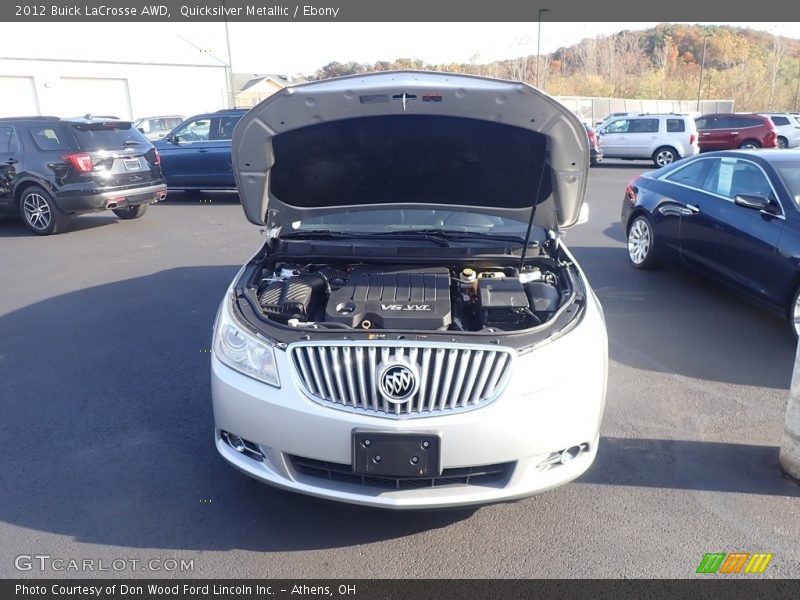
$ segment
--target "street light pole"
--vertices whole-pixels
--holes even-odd
[[[542,14],[546,12],[550,12],[550,9],[543,8],[538,10],[538,22],[537,45],[536,68],[536,87],[539,88],[540,55],[541,31]]]
[[[697,98],[697,104],[696,108],[697,112],[700,112],[700,102],[702,90],[703,76],[704,67],[706,52],[707,39],[710,35],[709,33],[705,33],[704,36],[703,49],[702,54],[700,74],[698,89]]]
[[[797,84],[795,97],[794,102],[794,106],[793,111],[797,112],[798,108],[798,98],[800,95],[800,62],[798,62],[798,69]]]
[[[225,11],[224,25],[225,29],[225,37],[227,56],[227,63],[226,67],[227,75],[227,83],[229,94],[228,101],[229,105],[228,108],[236,108],[235,103],[235,92],[233,84],[233,74],[231,50],[229,30],[227,15],[227,8],[226,1],[223,0],[223,6],[226,10]]]

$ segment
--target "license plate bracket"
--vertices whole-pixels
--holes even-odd
[[[440,472],[440,437],[432,434],[409,434],[362,432],[353,432],[353,472],[358,475],[409,478],[439,477]]]

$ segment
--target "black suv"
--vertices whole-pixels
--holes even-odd
[[[166,197],[166,185],[161,172],[159,155],[151,143],[128,121],[88,116],[64,120],[57,117],[25,117],[0,119],[0,211],[19,213],[28,227],[36,234],[43,235],[64,231],[73,215],[110,209],[121,219],[141,218],[149,205]]]

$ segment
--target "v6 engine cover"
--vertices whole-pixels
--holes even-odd
[[[419,268],[404,270],[386,271],[373,268],[356,268],[351,272],[345,285],[331,292],[326,310],[326,321],[342,323],[354,328],[366,325],[384,329],[418,329],[425,330],[444,329],[451,324],[450,276],[447,268]]]

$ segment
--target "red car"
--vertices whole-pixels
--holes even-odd
[[[590,165],[595,165],[602,161],[603,157],[603,152],[599,145],[599,140],[595,130],[584,123],[584,128],[586,129],[590,144]]]
[[[758,114],[707,114],[695,119],[699,135],[700,152],[720,150],[767,148],[778,148],[778,142],[777,131],[769,118]]]

